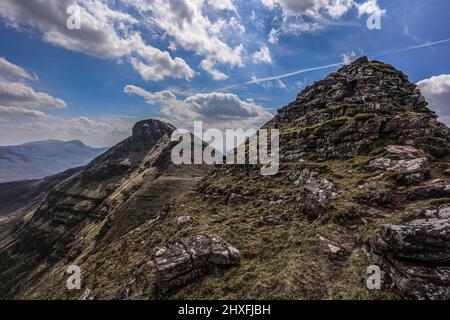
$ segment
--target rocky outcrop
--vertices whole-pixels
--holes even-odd
[[[385,225],[377,236],[368,241],[371,254],[389,275],[396,289],[402,297],[416,299],[450,299],[450,206],[446,205],[437,210],[418,210],[412,220],[399,225]]]
[[[177,240],[163,248],[159,249],[156,253],[155,261],[157,270],[157,281],[160,292],[164,294],[171,290],[178,288],[188,283],[206,273],[214,267],[238,265],[240,261],[240,251],[234,247],[217,235],[213,235],[207,236],[199,235],[189,238],[185,238]]]
[[[376,61],[371,61],[363,57],[310,86],[298,95],[296,101],[281,109],[276,117],[268,124],[280,128],[291,128],[282,133],[280,143],[283,154],[291,160],[307,159],[322,159],[349,158],[371,151],[379,140],[399,142],[403,145],[419,148],[425,148],[434,155],[439,156],[449,153],[448,145],[450,141],[445,125],[438,122],[434,113],[427,108],[427,103],[415,85],[409,81],[407,76],[393,67]]]

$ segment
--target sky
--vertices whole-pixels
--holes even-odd
[[[78,139],[92,146],[111,146],[130,135],[133,124],[142,119],[155,118],[167,121],[179,128],[191,128],[194,121],[203,121],[204,128],[258,128],[276,114],[277,110],[294,100],[300,91],[343,65],[363,55],[392,64],[405,73],[416,83],[442,121],[450,124],[450,21],[450,2],[445,0],[149,0],[0,0],[0,145],[10,145],[39,140],[54,139],[67,140]]]

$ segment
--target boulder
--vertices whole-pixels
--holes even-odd
[[[422,185],[415,187],[411,188],[407,196],[408,200],[417,200],[429,198],[433,198],[450,197],[450,184],[447,184],[445,181],[437,179],[439,180],[434,180]]]
[[[422,153],[417,149],[411,146],[391,145],[389,145],[385,147],[385,149],[389,154],[398,156],[407,159],[409,158],[412,159],[419,157]]]
[[[399,225],[385,225],[377,235],[369,240],[368,244],[369,252],[382,269],[388,273],[396,290],[401,297],[412,299],[450,299],[450,230],[449,207],[445,206],[435,210],[422,210],[419,215],[427,218],[414,219]]]
[[[193,237],[179,239],[158,250],[155,257],[155,261],[157,272],[157,284],[159,289],[162,294],[172,290],[183,286],[204,274],[215,267],[220,267],[236,265],[240,263],[240,251],[234,247],[217,235],[212,235],[206,236],[202,235],[198,235]]]
[[[330,181],[326,179],[311,178],[304,184],[304,190],[302,196],[304,198],[304,202],[303,213],[307,216],[309,220],[313,220],[317,219],[319,215],[328,209],[331,200],[335,198],[338,194],[338,189],[335,184]]]
[[[423,158],[419,158],[407,160],[394,160],[387,158],[378,158],[371,161],[365,168],[370,171],[383,170],[397,172],[412,172],[422,170],[428,168],[428,159],[424,157]]]

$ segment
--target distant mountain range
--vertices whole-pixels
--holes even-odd
[[[69,141],[47,140],[43,141],[32,142],[20,145],[0,147],[0,182],[5,182],[38,179],[52,175],[66,170],[72,168],[86,165],[93,159],[107,150],[106,148],[92,148],[77,140]]]

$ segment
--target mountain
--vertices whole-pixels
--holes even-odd
[[[199,165],[176,166],[171,163],[171,151],[175,143],[169,140],[175,127],[157,120],[146,120],[137,123],[133,128],[132,136],[113,147],[55,187],[32,213],[27,216],[27,221],[19,225],[14,232],[0,242],[0,294],[9,296],[11,292],[26,290],[28,285],[41,277],[43,273],[66,263],[67,259],[76,258],[84,259],[94,254],[117,239],[123,237],[140,225],[166,212],[171,198],[189,189],[213,168],[209,166]]]
[[[0,243],[0,292],[3,296],[18,298],[111,299],[425,299],[450,299],[450,129],[439,122],[418,89],[403,73],[384,63],[361,58],[303,90],[292,103],[282,109],[264,128],[278,128],[280,132],[280,170],[275,176],[260,176],[260,165],[218,165],[213,169],[207,166],[173,165],[168,157],[171,146],[167,137],[174,127],[154,121],[137,124],[132,136],[95,160],[84,169],[53,189],[28,221]],[[82,290],[68,290],[65,286],[67,265],[78,265],[82,271]],[[380,276],[381,286],[373,291],[367,285],[370,275]]]
[[[65,142],[56,140],[49,140],[45,141],[32,142],[20,145],[0,147],[0,182],[6,182],[26,180],[39,179],[45,177],[76,167],[83,166],[96,157],[106,151],[106,148],[92,148],[84,144],[78,140],[69,141]]]
[[[61,173],[38,180],[29,180],[13,182],[0,183],[0,239],[7,235],[10,230],[14,228],[17,223],[23,216],[32,211],[44,200],[46,196],[54,187],[80,170],[82,169],[80,167],[67,170]]]

